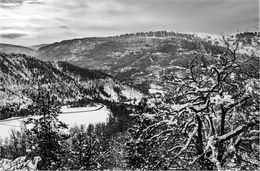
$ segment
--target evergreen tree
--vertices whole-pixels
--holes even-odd
[[[61,160],[66,151],[61,146],[68,137],[68,136],[64,131],[67,127],[67,125],[58,120],[57,116],[60,112],[60,106],[57,101],[56,97],[49,89],[45,88],[40,88],[37,94],[32,96],[33,103],[30,108],[31,114],[37,116],[34,118],[29,118],[26,122],[27,128],[26,133],[28,137],[31,152],[26,156],[29,157],[40,156],[42,160],[39,162],[38,169],[57,169],[61,168],[62,164]]]
[[[26,150],[27,140],[26,136],[22,130],[22,132],[14,130],[12,130],[11,133],[10,138],[8,143],[9,145],[8,144],[9,150],[9,154],[12,159],[15,159],[21,156],[27,155],[26,154]]]
[[[93,169],[97,167],[98,149],[98,139],[94,131],[94,125],[89,125],[86,130],[85,126],[75,127],[70,130],[71,136],[71,155],[70,159],[71,164],[70,168],[73,169]]]

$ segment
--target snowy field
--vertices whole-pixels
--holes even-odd
[[[71,126],[76,125],[87,124],[85,125],[106,122],[109,116],[110,112],[107,108],[106,106],[100,105],[95,105],[95,106],[76,108],[68,108],[64,106],[63,106],[61,110],[62,114],[58,115],[58,119],[66,123],[71,127]],[[23,121],[27,119],[29,117],[24,117],[22,118],[11,118],[4,120],[0,120],[0,138],[4,138],[9,137],[10,134],[12,129],[19,130],[21,130],[22,125]]]

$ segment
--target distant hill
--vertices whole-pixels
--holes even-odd
[[[34,49],[27,47],[16,45],[8,44],[0,43],[0,52],[11,54],[9,53],[18,53],[25,54],[31,56],[36,56],[36,51]]]
[[[171,61],[180,58],[180,53],[185,50],[182,47],[195,37],[190,34],[174,33],[176,32],[157,31],[159,32],[142,32],[134,34],[127,34],[119,36],[109,37],[98,37],[78,39],[66,40],[47,45],[40,48],[37,53],[39,59],[46,61],[66,61],[80,67],[101,70],[108,73],[125,80],[134,79],[137,81],[140,77],[147,76],[147,74],[156,74],[162,67],[169,65]],[[157,72],[153,73],[153,71]]]
[[[47,44],[41,44],[39,45],[34,45],[29,47],[32,49],[37,50],[42,47],[45,46],[49,45]]]

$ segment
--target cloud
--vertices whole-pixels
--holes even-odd
[[[16,5],[27,4],[25,3],[30,4],[39,4],[40,3],[39,0],[1,0],[0,4],[1,3],[2,4],[11,4]]]
[[[42,4],[44,3],[38,0],[1,0],[0,4],[0,8],[6,9],[10,9],[18,7],[23,5],[24,4],[31,4],[33,5],[38,4]]]
[[[65,29],[69,29],[71,27],[65,26],[59,26],[59,28]]]
[[[20,38],[26,36],[26,34],[16,33],[9,33],[5,34],[0,34],[1,39],[2,38],[9,39],[15,39]]]
[[[64,39],[71,39],[77,37],[89,37],[117,35],[131,32],[163,30],[186,32],[191,32],[228,33],[235,32],[237,29],[244,30],[252,28],[258,24],[255,19],[258,18],[259,8],[259,0],[252,0],[248,1],[240,0],[0,0],[0,34],[18,33],[27,35],[14,39],[3,38],[0,40],[10,43],[13,41],[17,44],[33,44],[50,43],[54,41],[60,41]]]

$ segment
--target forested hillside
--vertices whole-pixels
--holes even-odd
[[[0,98],[1,114],[1,119],[19,115],[21,114],[8,114],[8,108],[16,108],[20,110],[25,109],[31,104],[32,100],[29,96],[40,87],[51,87],[52,91],[54,91],[58,98],[58,101],[63,105],[72,104],[76,105],[81,101],[87,101],[92,103],[98,100],[105,100],[118,102],[121,98],[130,101],[135,99],[135,98],[140,100],[142,93],[129,86],[125,85],[116,79],[99,71],[84,69],[75,66],[66,62],[44,62],[32,57],[21,54],[10,54],[0,53],[0,77],[1,83],[0,92],[1,100]],[[137,95],[129,98],[129,93],[135,94]]]

